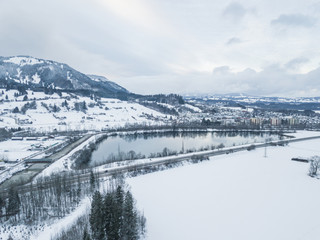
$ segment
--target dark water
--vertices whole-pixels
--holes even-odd
[[[115,136],[109,137],[99,144],[97,150],[93,152],[91,162],[92,165],[97,165],[105,162],[126,159],[146,157],[155,157],[154,154],[160,153],[163,154],[165,147],[167,152],[186,152],[191,151],[206,150],[214,148],[222,144],[227,147],[252,143],[258,143],[265,142],[266,139],[275,140],[279,139],[279,135],[267,133],[240,133],[230,132],[226,133],[212,132],[205,132],[201,133],[197,132],[168,132],[164,133],[154,133],[132,134],[121,136]]]

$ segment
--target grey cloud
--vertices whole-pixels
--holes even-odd
[[[159,86],[163,86],[162,92],[167,93],[173,92],[173,89],[179,89],[179,93],[195,93],[212,94],[235,93],[242,93],[259,96],[315,96],[315,94],[320,94],[320,83],[318,80],[320,77],[320,68],[305,74],[290,74],[285,68],[281,68],[280,65],[273,64],[258,72],[249,68],[239,72],[232,72],[230,66],[223,66],[215,68],[211,74],[200,72],[194,72],[184,76],[175,75],[171,75],[140,77],[135,78],[131,83],[127,82],[123,82],[125,87],[135,92],[147,94],[154,93],[159,93]],[[140,92],[144,90],[140,86],[146,86],[145,92]]]
[[[311,11],[317,14],[319,14],[320,10],[320,2],[316,2],[316,3],[311,4],[309,7]]]
[[[236,37],[232,37],[234,38],[230,38],[227,42],[226,45],[232,45],[242,43],[242,40]]]
[[[217,75],[222,74],[226,74],[230,73],[230,67],[228,66],[219,66],[221,67],[217,67],[213,69],[213,73],[215,76],[215,74]]]
[[[112,9],[102,7],[94,1],[83,0],[53,1],[29,0],[12,0],[8,1],[0,1],[0,55],[27,55],[64,62],[83,72],[105,75],[115,81],[121,80],[121,83],[131,91],[148,93],[193,91],[228,92],[244,92],[258,94],[283,94],[304,89],[320,89],[320,70],[306,75],[295,75],[289,73],[307,63],[307,59],[300,58],[294,59],[280,67],[276,65],[266,68],[260,72],[249,69],[235,74],[230,68],[249,67],[258,68],[266,62],[278,61],[283,63],[283,58],[299,56],[309,56],[303,54],[314,51],[319,32],[315,30],[312,36],[307,34],[297,34],[282,36],[278,38],[271,35],[272,31],[254,31],[269,22],[274,26],[292,26],[311,27],[317,25],[316,12],[300,10],[314,14],[309,16],[298,14],[280,15],[283,8],[287,3],[262,5],[257,2],[257,9],[265,9],[265,14],[256,14],[253,19],[252,1],[230,0],[233,2],[201,0],[195,4],[193,0],[173,1],[138,1],[148,3],[153,2],[162,24],[173,29],[163,32],[154,25],[154,32],[117,15]],[[208,64],[218,62],[231,66],[218,67],[212,71],[207,69]],[[256,41],[249,41],[238,49],[236,44],[244,43],[243,39],[256,39]],[[318,54],[312,62],[319,61]],[[239,26],[235,23],[244,19]],[[290,2],[295,8],[296,2]],[[274,11],[279,14],[274,17]],[[221,21],[223,18],[231,21]]]
[[[232,92],[245,93],[254,95],[258,95],[299,96],[302,92],[306,95],[313,93],[314,89],[320,89],[320,82],[318,80],[320,76],[320,68],[317,69],[306,74],[291,74],[285,69],[276,64],[267,67],[261,71],[257,72],[249,68],[239,72],[231,72],[230,67],[226,66],[215,68],[211,77],[211,85],[214,86],[215,91],[212,93],[228,93]],[[298,64],[298,60],[292,61],[292,65],[295,61]],[[207,84],[206,89],[211,89]],[[305,61],[300,58],[300,62]]]
[[[309,59],[302,57],[298,58],[296,58],[290,61],[284,65],[286,69],[291,70],[298,70],[301,66],[302,65],[309,62]]]
[[[293,26],[304,27],[308,28],[313,27],[316,23],[317,21],[318,20],[313,17],[305,15],[299,14],[283,14],[278,17],[278,18],[271,21],[271,25],[276,25]]]
[[[303,83],[310,88],[317,89],[317,91],[320,87],[319,79],[320,77],[320,67],[316,69],[312,71],[311,71],[308,73],[301,76],[302,79],[303,77]]]
[[[223,15],[232,19],[236,21],[237,20],[241,20],[239,19],[243,18],[247,11],[240,3],[236,2],[231,2],[224,10]]]
[[[94,73],[92,69],[98,69],[94,65],[99,65],[103,59],[106,63],[100,68],[99,72],[106,72],[107,74],[122,75],[126,76],[131,75],[153,75],[169,71],[166,64],[168,56],[176,56],[170,52],[177,49],[171,42],[167,43],[160,37],[154,37],[151,33],[143,31],[136,26],[129,23],[106,9],[102,9],[100,5],[93,4],[89,1],[83,0],[76,0],[64,1],[60,0],[52,1],[45,1],[31,0],[26,3],[20,0],[13,0],[21,3],[16,8],[12,8],[10,1],[0,1],[0,45],[3,46],[0,50],[0,55],[8,56],[15,55],[29,55],[37,57],[65,62],[81,71]],[[99,60],[98,64],[91,61],[86,62],[85,59],[91,59],[92,56]],[[70,9],[74,10],[70,16]],[[159,47],[164,51],[158,51]],[[75,4],[79,7],[74,9]]]

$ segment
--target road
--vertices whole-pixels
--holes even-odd
[[[244,146],[239,146],[222,149],[212,150],[201,152],[197,152],[180,155],[176,155],[160,159],[154,159],[148,162],[138,163],[126,166],[122,166],[110,169],[96,173],[99,178],[108,177],[113,175],[126,173],[131,171],[142,170],[147,170],[159,166],[168,164],[172,164],[189,160],[194,159],[207,159],[205,158],[226,154],[231,154],[235,152],[244,151],[248,150],[249,145],[242,145]],[[266,143],[257,143],[249,146],[255,145],[255,148],[262,148],[273,145],[277,145],[285,143],[290,143],[294,142],[311,140],[320,138],[320,136],[315,136],[311,137],[307,137],[303,138],[293,139],[274,141]],[[81,182],[90,180],[90,172],[86,172],[71,176],[67,176],[67,181],[72,183],[76,183],[80,179]],[[30,190],[30,185],[29,184],[17,186],[18,193],[24,193]],[[0,191],[0,196],[7,196],[8,189]],[[51,183],[43,183],[42,187],[44,188]],[[35,191],[37,186],[33,186]]]
[[[32,163],[34,164],[29,164],[30,166],[26,169],[13,175],[11,178],[0,184],[0,189],[4,189],[9,187],[10,186],[23,185],[31,181],[34,176],[36,175],[48,166],[48,163]],[[49,157],[48,158],[52,160],[53,163],[55,161],[66,155],[76,147],[78,146],[89,139],[93,134],[89,134],[82,137],[76,141],[64,147],[59,151],[58,152],[53,154]],[[50,148],[39,152],[38,152],[34,154],[23,159],[22,160],[21,162],[17,163],[14,167],[24,166],[25,164],[25,159],[35,157],[44,153],[48,152],[52,149]],[[4,170],[1,174],[5,174]],[[10,172],[10,169],[6,170]],[[58,146],[54,146],[52,147],[56,147]],[[65,143],[60,143],[63,144]]]

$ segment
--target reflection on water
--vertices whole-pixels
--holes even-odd
[[[136,133],[114,136],[109,137],[99,144],[97,150],[93,152],[91,162],[92,165],[98,165],[105,162],[109,162],[127,159],[147,158],[165,156],[180,153],[184,153],[194,151],[214,149],[219,146],[223,146],[227,147],[245,144],[254,143],[265,142],[266,139],[275,140],[279,139],[278,134],[245,132],[181,132],[175,131],[173,132],[169,132],[153,133],[149,132],[141,133]]]

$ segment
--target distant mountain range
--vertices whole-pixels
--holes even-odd
[[[320,97],[275,97],[277,96],[272,97],[260,96],[250,95],[243,93],[229,93],[227,94],[201,94],[195,95],[197,94],[191,95],[193,94],[185,95],[186,100],[187,99],[194,99],[201,98],[199,99],[217,100],[232,100],[240,102],[247,102],[251,103],[260,102],[268,102],[289,103],[294,103],[298,102],[299,103],[303,102],[310,103],[320,103]]]
[[[36,90],[53,91],[51,92],[59,91],[76,92],[85,95],[89,95],[93,94],[104,97],[126,98],[132,94],[129,91],[115,83],[102,76],[91,75],[87,75],[80,72],[63,63],[26,56],[14,56],[12,57],[0,57],[0,86],[9,89],[30,88],[28,89]]]
[[[195,100],[213,103],[222,103],[227,106],[234,107],[251,107],[272,110],[315,110],[320,111],[320,97],[272,97],[256,96],[239,93],[231,93],[229,94],[225,94],[199,95],[191,95],[185,96],[185,100]]]

